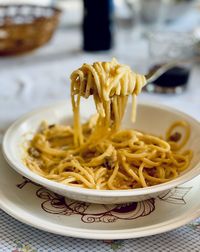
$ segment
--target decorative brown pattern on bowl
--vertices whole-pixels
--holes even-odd
[[[48,42],[51,38],[58,24],[59,18],[61,12],[58,8],[51,7],[32,5],[0,5],[0,56],[3,56],[19,54],[27,52],[37,48],[43,45]]]
[[[44,188],[28,179],[23,176],[23,181],[16,185],[19,189],[23,189],[29,183],[37,186],[36,191],[36,196],[42,200],[41,207],[44,211],[50,214],[62,215],[67,216],[76,215],[80,216],[81,221],[85,223],[112,223],[121,220],[126,220],[128,221],[133,220],[150,215],[151,213],[155,211],[156,203],[154,198],[138,202],[133,202],[121,204],[115,204],[107,205],[101,204],[97,205],[85,202],[82,202],[67,198],[50,191],[48,189]],[[165,201],[169,203],[186,205],[185,196],[193,187],[183,187],[177,187],[164,193],[161,197],[158,197],[159,200]]]

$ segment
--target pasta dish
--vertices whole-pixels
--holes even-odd
[[[108,190],[141,188],[151,186],[169,181],[175,178],[188,167],[192,157],[192,152],[189,150],[181,150],[188,141],[190,134],[190,128],[188,123],[184,121],[177,121],[172,124],[167,131],[165,137],[160,137],[152,135],[132,129],[120,129],[120,125],[124,115],[129,95],[132,96],[132,121],[136,120],[136,97],[141,91],[142,87],[146,84],[146,80],[145,76],[135,73],[126,65],[119,64],[114,58],[111,62],[96,62],[92,64],[84,64],[78,69],[71,74],[71,99],[74,116],[73,119],[73,126],[55,124],[49,125],[45,122],[42,123],[32,139],[29,143],[24,161],[30,170],[48,179],[71,186],[93,189],[103,189]],[[93,116],[86,122],[81,125],[80,118],[80,103],[82,98],[86,99],[92,95],[96,106],[97,114]]]

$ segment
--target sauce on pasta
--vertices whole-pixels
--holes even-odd
[[[73,127],[61,125],[49,125],[43,121],[38,131],[30,142],[27,150],[27,154],[24,160],[27,166],[34,172],[48,179],[71,186],[94,189],[104,189],[108,190],[141,188],[166,182],[177,177],[180,173],[187,168],[192,157],[192,152],[188,150],[181,152],[181,148],[185,145],[189,138],[190,134],[190,128],[187,122],[183,121],[174,122],[167,131],[165,138],[154,136],[131,129],[120,129],[120,125],[124,114],[128,98],[131,94],[132,98],[132,120],[134,121],[136,117],[136,96],[140,93],[142,88],[146,83],[145,76],[133,72],[129,66],[120,64],[114,59],[110,62],[96,62],[92,65],[88,64],[84,64],[78,69],[71,74],[71,98],[74,116]],[[93,116],[84,124],[80,124],[80,103],[82,98],[88,98],[92,94],[98,115]]]

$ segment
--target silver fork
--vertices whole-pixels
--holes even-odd
[[[145,76],[147,80],[147,83],[151,83],[152,82],[158,78],[163,74],[172,68],[179,65],[183,65],[189,63],[200,62],[200,57],[198,56],[196,57],[191,58],[187,59],[184,59],[174,60],[167,63],[163,64],[156,68],[149,71]]]

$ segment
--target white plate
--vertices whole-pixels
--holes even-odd
[[[200,174],[200,123],[188,115],[182,112],[172,108],[158,104],[139,104],[137,110],[137,119],[133,126],[130,117],[132,105],[127,105],[127,111],[124,118],[122,127],[127,128],[133,127],[142,131],[157,135],[162,135],[164,136],[167,129],[174,121],[181,120],[187,121],[191,127],[191,135],[186,147],[187,149],[191,149],[194,155],[188,169],[175,179],[171,181],[158,185],[150,187],[131,190],[99,190],[79,188],[69,186],[46,179],[30,171],[22,162],[22,158],[24,155],[24,148],[20,148],[22,144],[29,136],[26,132],[34,132],[40,125],[41,121],[46,120],[50,124],[54,123],[65,122],[65,124],[71,123],[72,115],[71,102],[65,102],[48,106],[29,113],[14,123],[8,130],[5,135],[3,142],[3,148],[4,154],[10,165],[19,173],[37,183],[63,196],[86,202],[99,203],[103,204],[131,202],[134,201],[139,201],[155,197],[164,192],[188,181]],[[91,103],[87,101],[82,107],[82,114],[87,119],[93,112]]]
[[[87,203],[83,203],[73,200],[66,199],[30,182],[26,182],[23,178],[7,165],[1,154],[0,156],[0,207],[11,216],[27,224],[46,231],[67,236],[92,239],[124,239],[148,236],[168,231],[179,227],[200,216],[200,199],[199,195],[200,187],[200,177],[197,177],[193,180],[168,192],[160,198],[148,200],[143,202],[125,204],[121,205],[98,205]]]

